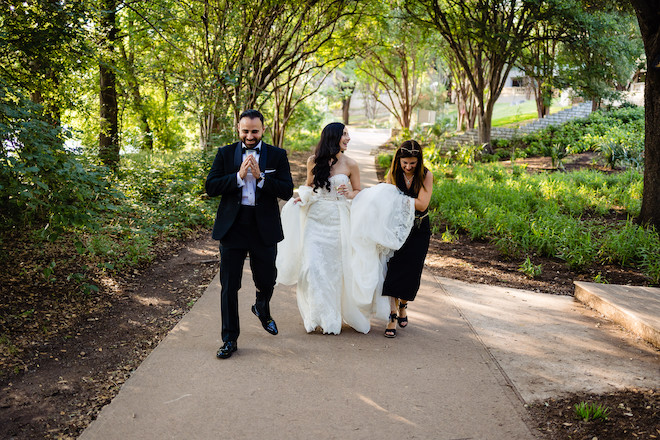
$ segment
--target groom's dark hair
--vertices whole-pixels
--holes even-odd
[[[263,125],[264,123],[264,117],[262,113],[257,110],[251,109],[247,109],[240,114],[238,121],[245,117],[252,119],[259,118]]]

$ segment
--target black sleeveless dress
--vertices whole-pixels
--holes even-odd
[[[394,297],[407,301],[414,301],[419,287],[425,258],[428,250],[431,233],[428,212],[428,208],[423,212],[415,211],[415,220],[409,236],[401,248],[397,250],[389,261],[386,277],[384,281],[382,295]],[[413,193],[412,187],[408,189],[402,179],[397,185],[407,196],[416,198],[417,194]]]

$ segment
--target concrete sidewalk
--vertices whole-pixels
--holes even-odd
[[[341,438],[366,439],[387,437],[437,439],[534,439],[533,428],[527,424],[524,404],[575,392],[604,392],[631,387],[656,388],[660,385],[660,362],[658,351],[569,297],[465,283],[424,274],[418,298],[410,307],[410,328],[399,331],[396,340],[382,337],[385,322],[372,322],[373,330],[365,336],[345,327],[340,335],[306,334],[297,310],[294,288],[278,286],[271,304],[281,332],[278,336],[267,335],[249,309],[254,289],[249,271],[245,271],[241,308],[242,330],[238,352],[228,360],[217,360],[214,353],[220,345],[219,285],[216,277],[200,300],[125,383],[120,392],[83,434],[81,439],[208,439],[217,438],[248,439],[264,437],[275,439]]]
[[[281,333],[276,336],[268,335],[250,311],[255,291],[249,270],[245,269],[240,297],[241,335],[238,341],[239,351],[226,361],[214,356],[220,344],[220,287],[216,277],[198,302],[130,377],[114,400],[105,407],[80,438],[85,439],[310,439],[359,439],[390,438],[510,440],[535,438],[533,427],[529,425],[524,403],[581,391],[601,392],[629,387],[660,387],[660,358],[658,350],[572,298],[490,286],[469,284],[434,276],[425,270],[417,299],[409,308],[410,325],[393,339],[383,338],[384,322],[372,321],[372,331],[365,336],[345,326],[340,335],[306,334],[297,309],[294,287],[277,286],[270,306]],[[363,156],[359,161],[369,160],[370,139],[385,133],[351,132],[350,157]],[[369,185],[374,176],[362,179],[364,187]]]
[[[281,332],[276,336],[267,335],[249,309],[253,290],[249,272],[245,273],[241,306],[242,332],[238,342],[239,350],[228,360],[215,359],[215,352],[222,343],[219,337],[219,285],[216,278],[195,306],[131,376],[117,396],[82,435],[81,439],[247,439],[262,438],[281,439],[338,438],[361,439],[386,438],[464,439],[533,439],[532,431],[525,423],[523,406],[492,358],[435,279],[425,274],[419,298],[410,314],[411,326],[392,341],[383,337],[384,323],[374,322],[374,330],[365,336],[345,327],[340,335],[306,334],[296,306],[294,288],[277,286],[271,306]]]

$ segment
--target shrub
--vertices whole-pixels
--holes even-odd
[[[377,159],[378,166],[386,170],[390,168],[393,157],[393,153],[380,153],[382,154],[378,154]]]
[[[18,226],[30,228],[42,228],[42,235],[54,240],[67,226],[97,227],[98,212],[110,207],[117,193],[110,190],[108,170],[85,162],[83,157],[66,150],[64,145],[67,135],[61,129],[43,120],[40,108],[0,81],[0,215],[6,228]]]
[[[590,151],[598,151],[603,148],[604,154],[608,153],[607,146],[616,145],[626,153],[623,157],[612,156],[616,161],[620,161],[623,166],[643,167],[642,158],[644,131],[644,108],[625,107],[608,111],[596,111],[586,118],[570,121],[560,126],[551,126],[545,129],[511,141],[512,147],[516,157],[520,157],[519,150],[523,150],[527,156],[534,156],[543,155],[552,157],[550,149],[564,150],[569,154],[574,154]]]

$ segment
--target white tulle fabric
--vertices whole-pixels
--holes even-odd
[[[390,311],[388,298],[381,295],[389,258],[405,243],[414,222],[414,199],[405,195],[394,185],[382,183],[362,191],[353,199],[351,210],[351,240],[353,251],[352,261],[353,281],[352,296],[365,316],[377,316],[385,319]]]
[[[335,191],[341,183],[350,188],[350,181],[347,175],[339,174],[330,178],[331,190],[319,189],[314,193],[311,187],[303,186],[297,190],[302,201],[294,204],[293,199],[289,200],[282,209],[282,220],[285,239],[279,243],[276,263],[278,271],[277,283],[289,285],[297,284],[297,301],[306,331],[311,332],[319,328],[325,333],[340,334],[343,322],[360,332],[367,333],[370,329],[370,318],[376,314],[386,316],[389,311],[387,300],[380,295],[385,272],[387,258],[405,242],[414,220],[414,200],[404,195],[392,185],[383,184],[361,191],[352,203]]]

